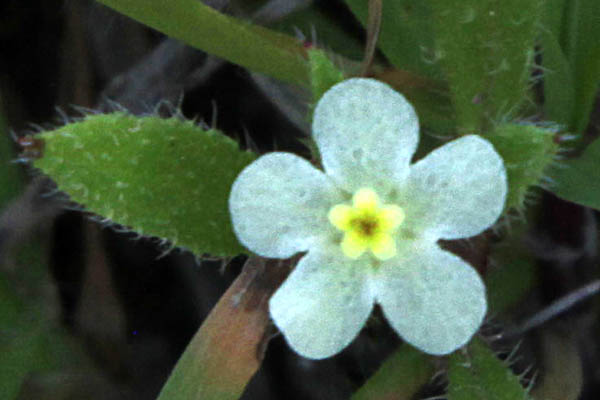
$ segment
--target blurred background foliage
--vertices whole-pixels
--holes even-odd
[[[507,162],[511,193],[504,219],[495,230],[471,239],[441,243],[476,266],[487,282],[490,311],[486,325],[469,347],[446,358],[433,358],[403,345],[377,309],[357,339],[339,355],[323,361],[305,360],[292,352],[266,319],[266,300],[288,267],[242,256],[214,259],[178,250],[166,252],[157,240],[107,227],[91,215],[55,192],[52,182],[36,171],[11,162],[20,156],[15,137],[52,130],[89,111],[126,110],[133,115],[181,116],[202,121],[255,152],[283,150],[311,157],[309,110],[320,94],[342,77],[360,74],[366,45],[372,38],[374,1],[358,0],[206,0],[148,1],[88,0],[10,0],[0,3],[0,153],[3,164],[0,173],[0,385],[1,399],[155,399],[232,398],[257,399],[423,399],[594,399],[600,389],[599,300],[588,295],[597,291],[598,267],[597,212],[600,202],[597,93],[600,71],[600,6],[593,0],[503,1],[383,0],[378,49],[365,74],[390,83],[415,105],[424,129],[417,158],[457,135],[476,132],[490,139]],[[251,289],[238,308],[228,305],[236,291]],[[569,295],[581,300],[563,310],[560,300]],[[191,345],[162,392],[167,378],[191,339]],[[186,201],[163,206],[198,207],[202,202]],[[151,29],[100,3],[108,5],[158,30]],[[216,344],[238,344],[244,345],[214,349]],[[225,159],[213,168],[230,168]]]

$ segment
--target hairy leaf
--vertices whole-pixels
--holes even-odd
[[[238,173],[256,157],[252,153],[239,150],[236,142],[214,130],[206,130],[190,122],[176,118],[164,119],[152,116],[138,117],[120,113],[95,115],[39,135],[45,142],[44,157],[36,161],[34,165],[52,178],[61,190],[65,192],[76,202],[105,219],[130,228],[139,234],[168,240],[172,245],[186,248],[197,254],[207,253],[217,256],[235,255],[243,251],[232,230],[228,209],[229,190]]]
[[[456,352],[450,356],[448,374],[448,400],[526,400],[531,398],[519,381],[518,377],[514,375],[506,364],[497,358],[495,354],[485,344],[478,340],[473,340],[467,349],[466,353]]]
[[[559,147],[554,141],[554,132],[533,125],[503,124],[498,126],[486,137],[494,146],[503,159],[506,166],[509,188],[506,204],[506,209],[513,208],[523,208],[527,192],[531,186],[539,184],[547,168],[553,161]]]
[[[431,0],[431,5],[436,43],[436,50],[450,86],[457,115],[459,133],[476,133],[486,129],[491,121],[498,121],[515,115],[527,94],[537,26],[541,13],[541,0],[508,0],[499,2],[494,0],[468,0],[458,3],[448,0]]]

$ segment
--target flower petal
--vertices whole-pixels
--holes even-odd
[[[353,205],[356,209],[370,211],[376,208],[378,203],[378,197],[376,193],[371,189],[365,188],[361,188],[354,194],[352,199]]]
[[[396,244],[391,235],[387,233],[384,233],[379,235],[373,242],[371,249],[375,257],[379,260],[387,260],[393,257],[397,254]]]
[[[330,209],[328,216],[329,221],[337,228],[343,231],[349,230],[351,226],[351,221],[354,216],[353,208],[345,204],[338,204]]]
[[[424,243],[417,246],[414,241],[411,249],[404,248],[398,252],[403,255],[383,263],[378,271],[375,284],[376,299],[381,304],[384,314],[392,326],[404,340],[428,353],[439,355],[449,353],[466,344],[480,326],[486,311],[485,288],[477,272],[460,258],[449,252],[442,250],[434,243]]]
[[[442,239],[454,239],[468,237],[478,234],[493,224],[499,217],[503,209],[507,192],[507,183],[506,172],[503,161],[491,144],[486,140],[471,134],[450,142],[435,150],[411,167],[409,180],[405,190],[407,212],[406,223],[414,226],[418,224],[415,231],[423,231],[433,240]]]
[[[349,231],[344,234],[341,244],[341,249],[343,254],[348,257],[352,259],[358,259],[368,248],[368,242],[364,236],[358,234],[354,231]]]
[[[260,157],[242,171],[232,186],[229,202],[229,206],[234,230],[241,243],[253,252],[266,257],[287,258],[298,252],[307,250],[314,241],[320,241],[328,235],[334,235],[335,228],[328,221],[327,214],[332,205],[342,202],[343,198],[341,194],[324,174],[312,166],[308,161],[289,153],[275,152]]]
[[[295,269],[270,300],[270,312],[271,316],[291,347],[301,355],[309,358],[318,359],[329,357],[341,351],[355,338],[366,321],[373,307],[373,297],[363,262],[351,262],[347,259],[343,259],[332,249],[319,249],[312,250],[301,260]]]
[[[348,191],[354,192],[365,183],[378,189],[387,180],[402,181],[408,173],[408,164],[418,144],[418,119],[412,107],[403,96],[384,83],[372,79],[354,78],[339,83],[326,92],[315,108],[313,123],[313,135],[318,145],[326,172]]]
[[[393,204],[382,207],[380,214],[380,219],[379,223],[383,231],[388,232],[395,230],[399,226],[401,225],[405,218],[405,214],[402,208],[396,205]]]

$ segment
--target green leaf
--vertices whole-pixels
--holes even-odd
[[[549,174],[554,183],[549,190],[559,197],[578,204],[600,210],[600,175],[598,167],[600,164],[600,140],[597,139],[588,146],[583,154],[578,158],[565,161],[551,169]]]
[[[575,99],[575,87],[573,81],[573,77],[570,65],[559,44],[558,39],[551,31],[545,30],[542,34],[543,62],[544,70],[544,109],[547,120],[548,119],[569,127],[574,115]]]
[[[543,31],[547,31],[557,38],[557,39],[562,50],[567,47],[565,42],[566,38],[566,27],[564,23],[565,13],[568,3],[572,0],[546,0],[544,7],[545,11],[543,21],[544,28]]]
[[[308,50],[310,69],[310,75],[312,94],[313,103],[316,104],[323,94],[333,86],[338,83],[344,80],[344,73],[337,67],[334,64],[323,51],[315,48],[313,48]]]
[[[473,340],[467,349],[466,354],[462,352],[455,352],[450,356],[448,372],[448,400],[525,400],[531,398],[522,386],[518,377],[514,375],[505,362],[499,360],[496,356],[485,344],[478,340]]]
[[[600,81],[600,41],[596,40],[600,34],[600,3],[596,0],[573,0],[568,2],[565,18],[565,32],[566,37],[564,50],[571,63],[573,81],[575,89],[575,103],[574,114],[571,124],[571,129],[575,132],[582,132],[587,126]]]
[[[564,50],[567,46],[565,42],[566,38],[566,28],[563,22],[565,15],[567,0],[549,0],[544,4],[543,27],[541,31],[542,63],[544,68],[544,110],[546,118],[560,124],[569,129],[574,115],[575,99],[575,88],[573,72],[568,58]]]
[[[568,130],[580,133],[587,127],[600,80],[600,45],[597,40],[589,40],[600,33],[600,6],[595,0],[548,0],[545,5],[544,29],[542,31],[543,62],[545,71],[544,82],[545,110],[547,117],[564,125]]]
[[[434,367],[427,355],[408,345],[402,345],[399,349],[390,356],[373,376],[352,396],[352,400],[379,400],[408,399],[413,398],[422,386],[428,382],[434,372]]]
[[[487,128],[491,121],[506,120],[516,114],[528,93],[531,64],[534,52],[534,41],[541,14],[542,0],[466,0],[459,3],[451,0],[430,0],[431,5],[437,52],[450,86],[457,115],[459,133],[477,133]]]
[[[208,253],[217,256],[235,255],[244,251],[233,232],[228,211],[228,199],[230,188],[238,173],[255,158],[254,154],[239,150],[236,142],[214,130],[205,130],[191,123],[177,118],[163,119],[154,116],[137,117],[121,113],[94,115],[40,135],[45,142],[44,157],[35,161],[34,166],[40,169],[57,183],[59,189],[67,193],[73,201],[83,205],[86,209],[107,219],[130,228],[140,234],[169,240],[172,245],[186,248],[197,254]]]
[[[378,45],[393,65],[400,69],[404,69],[424,75],[431,78],[441,78],[438,61],[439,57],[434,48],[434,43],[431,25],[431,12],[427,2],[419,0],[384,0],[383,4],[382,21]],[[368,0],[346,0],[346,3],[363,26],[366,26],[368,19]]]
[[[238,399],[242,394],[247,384],[259,367],[270,335],[269,329],[270,323],[268,308],[268,300],[287,275],[289,269],[272,261],[258,258],[250,258],[242,272],[222,297],[206,319],[184,352],[160,394],[157,400],[229,400]]]
[[[539,184],[547,168],[553,162],[559,146],[554,142],[554,132],[534,125],[503,124],[496,127],[490,134],[485,136],[494,146],[503,159],[506,166],[509,188],[505,209],[516,208],[523,209],[527,192],[531,186]]]
[[[97,0],[102,3],[150,27],[199,49],[215,55],[254,71],[259,72],[290,83],[308,85],[308,68],[302,43],[290,36],[267,29],[223,14],[197,0]]]

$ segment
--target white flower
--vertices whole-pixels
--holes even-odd
[[[461,137],[435,150],[425,158],[411,165],[410,161],[418,142],[418,121],[414,110],[404,97],[383,83],[370,79],[349,79],[331,88],[318,103],[314,112],[313,135],[321,154],[324,172],[314,167],[307,161],[293,154],[276,152],[262,156],[242,171],[233,185],[229,203],[235,234],[248,249],[264,257],[285,258],[307,250],[295,269],[270,300],[270,314],[291,347],[303,356],[316,359],[328,357],[342,350],[355,338],[370,314],[375,303],[379,303],[389,323],[404,340],[430,354],[446,354],[464,345],[478,329],[486,312],[485,288],[476,271],[459,257],[441,249],[437,244],[438,239],[456,239],[476,235],[494,223],[502,212],[507,191],[506,174],[502,160],[488,141],[474,135]]]

